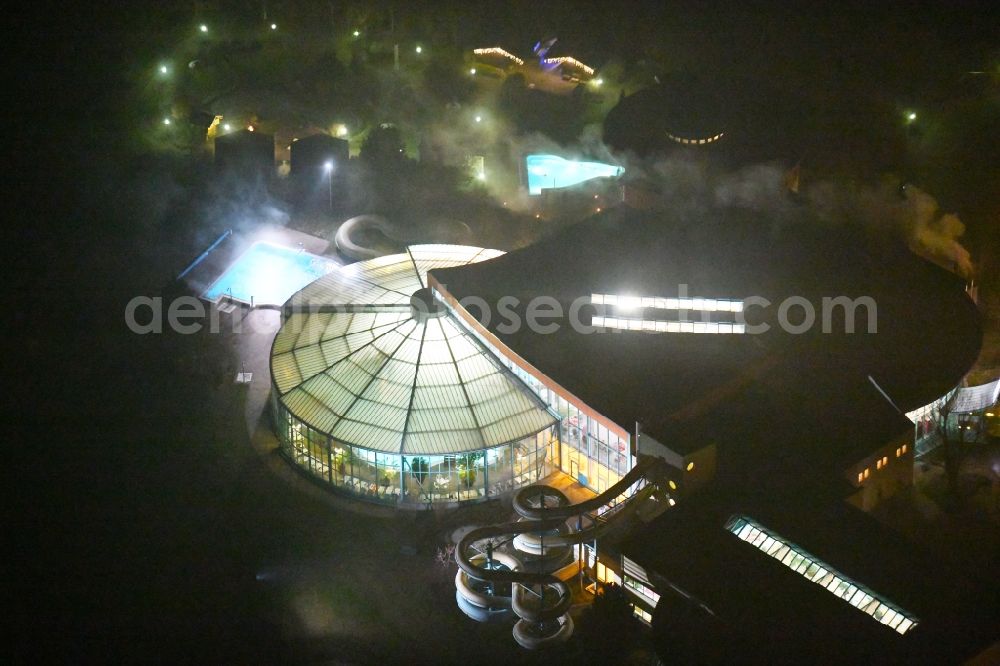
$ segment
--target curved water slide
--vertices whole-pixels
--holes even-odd
[[[506,617],[511,610],[519,619],[513,630],[514,638],[525,648],[536,649],[563,642],[573,634],[573,624],[568,612],[572,599],[570,587],[551,572],[527,571],[520,560],[506,553],[493,552],[491,548],[485,553],[473,547],[477,542],[499,540],[512,542],[515,549],[528,555],[543,558],[557,551],[569,552],[571,546],[598,538],[614,524],[632,514],[657,487],[649,481],[663,461],[651,459],[642,461],[618,482],[596,497],[571,505],[559,490],[543,485],[530,486],[519,490],[514,499],[514,508],[521,517],[518,521],[474,529],[464,536],[457,545],[455,555],[459,569],[456,575],[456,599],[460,608],[473,619],[485,621]],[[619,499],[632,485],[645,478],[648,483],[628,499]],[[606,506],[616,507],[609,520],[588,515]],[[547,499],[556,499],[557,506],[548,506]]]

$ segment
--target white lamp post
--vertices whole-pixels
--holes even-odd
[[[327,176],[328,184],[329,206],[330,211],[332,212],[333,195],[332,194],[332,174],[334,165],[332,160],[329,160],[324,163],[324,170]]]

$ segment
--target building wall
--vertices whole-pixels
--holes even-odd
[[[883,500],[912,485],[913,481],[914,446],[913,433],[908,431],[888,443],[862,460],[850,466],[846,471],[847,480],[858,489],[847,501],[864,511],[871,510]]]
[[[631,470],[636,460],[633,439],[626,429],[599,413],[526,361],[505,345],[460,305],[457,300],[431,276],[427,277],[430,285],[447,306],[476,338],[502,363],[547,405],[550,411],[559,418],[557,441],[549,446],[549,461],[562,471],[573,476],[582,484],[598,493],[603,492]]]
[[[684,459],[684,474],[682,487],[684,492],[689,493],[709,483],[715,477],[717,462],[717,448],[714,443],[709,445],[688,454]]]
[[[497,496],[538,481],[548,473],[547,452],[556,435],[554,426],[521,441],[455,455],[403,455],[379,452],[337,441],[299,421],[272,395],[272,409],[282,453],[298,467],[319,480],[369,501],[418,507],[434,504],[475,501]]]

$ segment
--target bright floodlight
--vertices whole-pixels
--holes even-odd
[[[416,45],[415,52],[418,54],[422,53],[422,47],[418,45],[417,47]]]
[[[207,25],[203,24],[202,23],[199,27],[200,32],[205,33],[207,33],[208,29]]]
[[[334,166],[332,161],[329,160],[324,163],[323,167],[325,172],[328,173],[332,172]]]
[[[161,65],[159,68],[160,73],[163,74],[167,74],[168,72],[168,67],[165,65]]]
[[[231,125],[227,123],[225,124],[223,124],[223,130],[226,131],[230,131],[231,129]]]
[[[597,86],[601,86],[603,83],[603,79],[599,78],[598,78],[594,80],[595,85]]]
[[[476,123],[480,123],[482,121],[482,117],[480,115],[476,115],[478,116],[475,116],[475,121]]]
[[[344,125],[339,125],[336,130],[336,133],[338,137],[346,136],[348,133],[348,128]]]
[[[475,75],[477,71],[474,67],[469,70],[470,75]]]
[[[486,177],[484,172],[481,171],[477,173],[477,179],[481,181],[485,181]]]

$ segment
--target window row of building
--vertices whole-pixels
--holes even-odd
[[[711,137],[698,139],[692,139],[680,137],[672,134],[668,132],[667,135],[671,140],[677,143],[685,145],[703,145],[713,143],[723,137],[725,133],[719,133]]]
[[[454,455],[403,455],[379,452],[339,442],[297,420],[277,399],[273,405],[282,452],[300,467],[319,479],[369,500],[387,503],[434,503],[472,500],[495,496],[535,482],[548,474],[547,453],[554,435],[552,427],[515,443]]]
[[[604,492],[631,470],[634,464],[629,437],[618,425],[597,416],[583,404],[568,399],[558,390],[527,370],[513,358],[509,350],[483,335],[473,324],[468,329],[486,349],[543,401],[559,420],[549,451],[549,461],[556,467],[575,478],[583,485],[599,493]],[[448,304],[457,315],[462,315]]]
[[[744,323],[714,322],[669,321],[594,315],[592,319],[592,325],[601,328],[659,333],[694,333],[717,334],[743,334],[747,331]]]
[[[734,516],[726,523],[726,529],[743,541],[750,544],[810,581],[821,586],[879,622],[891,628],[900,634],[904,634],[917,624],[918,620],[841,574],[825,563],[803,550],[785,541],[759,524],[744,516]]]
[[[743,300],[700,298],[670,298],[639,296],[604,294],[593,293],[589,302],[595,305],[609,305],[624,309],[632,309],[645,308],[669,310],[691,310],[713,312],[742,312],[744,308]]]
[[[888,456],[882,456],[875,461],[876,471],[881,471],[889,465],[890,459]],[[858,472],[857,479],[858,483],[861,484],[870,477],[871,473],[870,467],[866,467],[863,471]],[[895,449],[895,457],[899,458],[903,456],[909,451],[909,444],[903,444]]]

